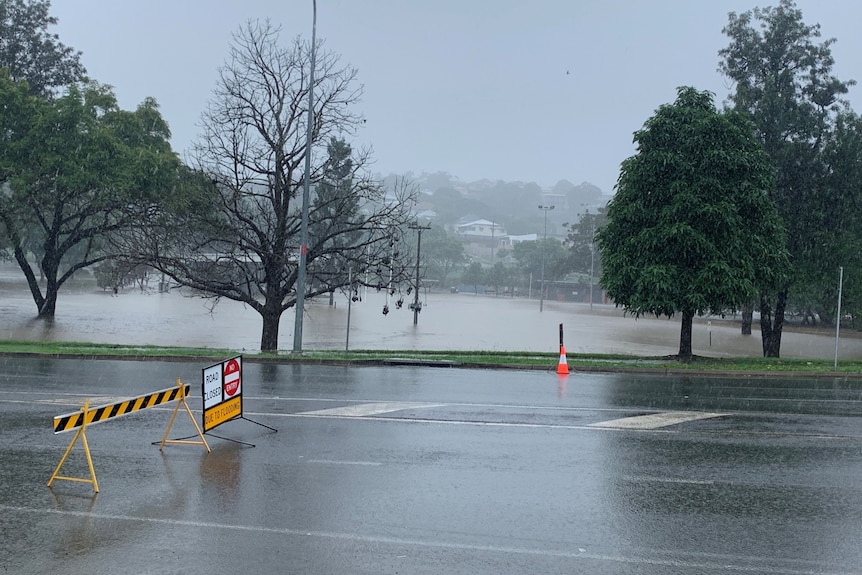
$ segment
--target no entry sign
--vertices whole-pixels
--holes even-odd
[[[241,392],[241,370],[239,360],[235,359],[229,359],[224,366],[224,381],[223,386],[225,397],[233,397]]]

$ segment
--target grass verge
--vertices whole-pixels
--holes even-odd
[[[38,342],[18,340],[0,340],[0,355],[147,360],[217,360],[242,353],[247,361],[298,363],[384,364],[390,365],[415,364],[450,367],[509,368],[554,370],[559,360],[557,353],[470,351],[356,350],[351,351],[319,350],[271,353],[249,352],[245,350],[104,344],[80,342]],[[674,356],[660,357],[590,354],[567,354],[567,364],[571,371],[626,371],[650,373],[689,373],[702,372],[740,374],[855,376],[862,377],[862,360],[839,361],[836,369],[833,361],[771,358],[717,358],[696,356],[685,363]]]

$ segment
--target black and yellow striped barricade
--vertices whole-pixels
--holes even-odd
[[[90,425],[174,401],[177,402],[159,446],[160,450],[168,443],[203,445],[207,452],[211,451],[207,442],[186,401],[190,390],[190,385],[184,384],[177,377],[177,386],[113,403],[90,408],[88,399],[79,411],[54,417],[53,424],[55,434],[76,430],[75,434],[47,484],[50,488],[56,479],[89,483],[93,486],[94,492],[99,493],[99,488],[86,435],[86,427]],[[82,443],[90,474],[89,478],[62,476],[59,473],[76,443],[80,439]],[[180,439],[167,439],[171,429],[181,406],[185,409],[200,440]]]

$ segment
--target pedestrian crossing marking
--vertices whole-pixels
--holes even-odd
[[[657,429],[691,421],[721,417],[728,414],[705,412],[693,412],[679,411],[675,412],[666,412],[628,417],[589,424],[593,427],[609,429],[619,429],[648,430]]]
[[[317,410],[302,412],[297,415],[326,416],[357,417],[362,417],[394,412],[403,410],[434,407],[438,407],[443,404],[418,403],[406,402],[376,402],[374,403],[367,403]]]

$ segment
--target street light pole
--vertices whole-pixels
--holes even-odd
[[[313,95],[316,49],[316,25],[317,9],[316,0],[313,0],[313,21],[308,92],[308,106],[305,157],[305,169],[303,189],[303,198],[301,218],[299,264],[296,287],[295,318],[293,348],[293,352],[297,353],[302,352],[303,320],[307,275],[308,230],[310,183],[313,120],[314,116],[313,111],[314,99]]]
[[[591,256],[590,279],[590,310],[594,309],[593,308],[593,293],[594,271],[594,255],[595,251],[594,240],[594,235],[595,231],[593,230],[591,238],[590,246]]]
[[[591,257],[590,274],[590,281],[589,296],[590,310],[593,310],[593,293],[594,271],[594,264],[595,248],[594,244],[595,234],[595,217],[590,213],[589,204],[580,204],[588,209],[580,216],[579,231],[579,235],[582,235],[583,224],[585,219],[589,219],[591,233],[589,245]]]
[[[541,271],[540,294],[540,312],[543,311],[543,304],[545,292],[545,252],[547,240],[547,221],[548,211],[554,209],[555,205],[539,205],[538,208],[544,211],[544,240],[541,249]]]
[[[353,297],[353,288],[352,265],[348,267],[348,306],[346,327],[345,348],[345,352],[349,351],[349,340],[351,317],[351,312]]]

